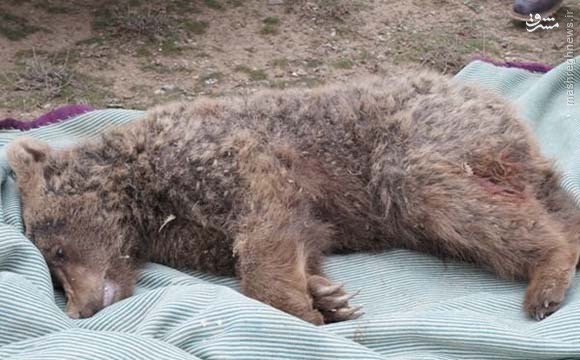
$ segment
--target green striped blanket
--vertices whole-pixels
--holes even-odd
[[[64,294],[54,291],[46,265],[38,251],[22,234],[19,201],[14,181],[6,162],[2,146],[23,133],[15,131],[0,132],[0,359],[356,359],[549,359],[580,358],[580,277],[560,311],[541,322],[531,321],[521,308],[525,283],[498,280],[494,275],[468,264],[442,261],[430,256],[397,249],[380,255],[357,254],[330,257],[325,267],[330,278],[345,281],[349,291],[361,290],[355,302],[364,306],[366,314],[358,320],[316,327],[239,294],[237,280],[198,273],[186,274],[161,265],[149,264],[141,275],[135,295],[105,309],[89,319],[71,320],[63,312]],[[566,85],[573,82],[580,93],[580,64],[572,71],[565,64],[546,74],[532,74],[522,70],[502,68],[476,61],[467,67],[457,76],[458,81],[474,82],[495,90],[513,100],[536,131],[546,154],[556,158],[566,174],[564,184],[580,201],[580,96],[575,95],[576,106],[567,106]],[[27,135],[41,138],[58,147],[95,136],[105,129],[131,121],[140,116],[142,111],[104,110],[91,112],[64,122],[29,131]]]

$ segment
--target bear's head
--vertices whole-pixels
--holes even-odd
[[[22,213],[26,236],[33,241],[46,260],[54,281],[64,289],[67,299],[66,313],[73,318],[89,317],[101,309],[130,295],[133,291],[137,269],[133,245],[126,239],[131,235],[121,210],[111,205],[111,194],[106,194],[105,184],[109,181],[103,169],[95,168],[96,164],[86,164],[71,150],[54,150],[48,144],[32,138],[22,137],[9,144],[6,150],[8,161],[15,174],[22,201]]]

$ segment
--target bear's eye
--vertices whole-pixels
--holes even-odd
[[[57,249],[55,254],[57,259],[61,261],[65,260],[65,256],[64,251],[62,247],[57,248]]]

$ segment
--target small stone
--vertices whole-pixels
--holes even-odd
[[[162,90],[166,92],[168,92],[175,91],[177,88],[177,86],[172,84],[166,84],[161,87],[161,91]]]
[[[112,99],[108,99],[108,101],[106,105],[107,108],[122,108],[123,106],[123,105],[120,99],[116,98],[110,98]]]

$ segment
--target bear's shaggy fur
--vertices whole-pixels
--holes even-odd
[[[324,254],[359,251],[376,252],[396,246],[478,263],[505,278],[530,280],[523,307],[533,317],[541,319],[558,309],[574,274],[578,258],[580,214],[571,198],[559,186],[559,176],[552,163],[543,157],[529,130],[505,101],[490,93],[429,72],[402,71],[385,78],[369,78],[347,85],[328,86],[313,90],[264,91],[252,96],[208,99],[156,108],[139,121],[107,132],[98,139],[67,150],[56,151],[36,140],[20,137],[6,150],[21,191],[26,232],[43,253],[53,274],[64,287],[68,300],[67,312],[73,317],[88,317],[103,307],[130,295],[140,266],[148,260],[178,267],[239,276],[243,293],[317,325],[359,317],[359,309],[349,305],[350,295],[324,277],[320,266]]]

